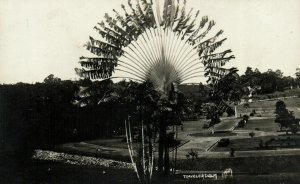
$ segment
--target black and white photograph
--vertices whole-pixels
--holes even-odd
[[[300,0],[23,0],[0,0],[0,184],[182,184],[300,184]]]

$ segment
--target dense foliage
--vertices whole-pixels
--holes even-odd
[[[295,117],[292,111],[288,111],[290,110],[286,109],[286,106],[284,102],[284,101],[279,100],[276,104],[276,111],[275,109],[276,117],[275,122],[280,124],[279,125],[282,132],[283,128],[285,128],[287,132],[290,131],[295,134],[297,133],[299,129],[299,125],[300,119],[296,118]]]
[[[6,84],[0,85],[0,131],[1,149],[13,154],[19,152],[23,155],[27,149],[29,155],[33,148],[47,147],[59,143],[89,139],[99,137],[107,137],[118,133],[123,125],[119,116],[115,116],[114,113],[122,114],[125,109],[117,108],[112,109],[101,106],[93,105],[86,107],[80,107],[74,104],[77,98],[78,86],[83,86],[93,83],[88,80],[72,81],[68,80],[64,81],[49,75],[43,83],[27,84],[23,83],[11,84]]]
[[[100,137],[111,136],[117,133],[124,133],[123,127],[122,116],[115,116],[113,115],[117,110],[119,114],[125,114],[125,108],[120,108],[115,102],[115,108],[102,106],[98,106],[96,101],[92,106],[80,107],[73,104],[77,98],[78,86],[87,86],[96,85],[98,83],[85,79],[78,81],[62,80],[50,75],[41,83],[29,84],[21,83],[0,85],[0,113],[1,117],[0,132],[1,148],[14,151],[18,148],[22,152],[27,146],[29,151],[34,147],[49,145],[56,143]],[[237,78],[238,80],[233,87],[234,91],[224,93],[227,99],[226,102],[231,99],[228,95],[233,94],[239,91],[240,95],[247,95],[247,90],[243,89],[249,84],[263,86],[255,93],[265,93],[271,91],[275,91],[277,85],[284,85],[277,88],[277,90],[290,88],[290,86],[297,87],[298,83],[292,83],[298,80],[299,75],[294,78],[282,76],[270,71],[264,72],[252,71],[249,67],[245,74]],[[186,96],[184,106],[185,110],[182,118],[191,120],[195,117],[206,114],[207,110],[203,104],[211,102],[211,87],[201,84],[195,85],[183,85],[179,86],[179,90]],[[256,81],[264,81],[271,84],[274,79],[281,80],[291,79],[289,83],[276,83],[273,89],[264,84]],[[273,76],[269,78],[262,78],[266,75]],[[113,106],[113,103],[107,105]]]
[[[274,71],[270,69],[265,72],[261,72],[257,69],[253,70],[251,67],[247,67],[245,74],[240,76],[240,80],[243,88],[247,88],[249,87],[254,90],[255,93],[259,94],[263,94],[272,93],[276,91],[282,91],[286,89],[289,89],[299,87],[299,77],[296,72],[296,77],[294,78],[290,76],[284,76],[282,72],[278,69]]]

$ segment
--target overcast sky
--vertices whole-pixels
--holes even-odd
[[[74,71],[74,67],[79,67],[78,58],[86,53],[83,46],[88,40],[88,36],[95,34],[93,27],[103,19],[105,13],[112,13],[112,9],[119,9],[121,3],[128,2],[123,0],[11,0],[0,0],[0,83],[33,82],[41,81],[51,73],[63,79],[71,79],[78,78]],[[294,76],[296,69],[300,67],[300,0],[187,0],[187,4],[195,9],[199,9],[201,16],[208,15],[209,19],[215,20],[217,25],[215,31],[222,28],[225,32],[223,36],[229,38],[222,47],[226,49],[232,49],[236,58],[230,65],[236,67],[243,73],[248,66],[264,71],[268,69],[281,69],[285,75]]]

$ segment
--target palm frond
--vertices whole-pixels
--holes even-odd
[[[187,10],[186,1],[172,0],[165,0],[162,7],[158,0],[151,1],[143,0],[137,0],[135,5],[129,1],[127,7],[122,5],[125,16],[114,10],[114,18],[105,13],[105,22],[100,22],[94,29],[101,35],[100,39],[91,37],[89,42],[86,45],[87,50],[99,57],[82,57],[80,61],[81,69],[76,69],[77,73],[83,77],[88,77],[94,79],[102,79],[123,77],[133,79],[137,81],[149,81],[153,83],[157,90],[167,90],[172,83],[180,83],[185,80],[201,76],[205,73],[209,80],[216,80],[227,74],[229,70],[224,67],[227,62],[234,58],[233,54],[228,56],[226,55],[232,52],[229,49],[215,54],[215,50],[222,45],[226,38],[219,40],[224,30],[218,31],[213,37],[207,38],[208,34],[216,23],[212,20],[209,21],[207,16],[203,16],[201,20],[196,25],[199,14],[199,10],[194,14],[192,9]]]

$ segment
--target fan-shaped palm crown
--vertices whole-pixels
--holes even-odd
[[[98,23],[98,25],[93,28],[103,37],[99,40],[91,37],[86,47],[90,52],[96,55],[96,57],[81,57],[80,65],[84,68],[75,70],[80,76],[95,79],[122,78],[132,79],[136,81],[149,81],[155,86],[157,90],[164,92],[168,91],[172,83],[179,84],[193,78],[203,76],[208,76],[209,80],[214,81],[229,71],[222,66],[235,56],[225,56],[232,51],[228,50],[217,53],[213,53],[226,39],[216,39],[223,33],[222,29],[210,38],[206,38],[209,32],[215,24],[214,20],[209,21],[206,15],[198,21],[199,10],[193,15],[192,10],[186,11],[186,1],[180,4],[179,0],[165,0],[162,10],[158,1],[137,0],[134,6],[129,0],[127,9],[123,4],[124,16],[114,10],[114,18],[105,13],[105,22]]]

